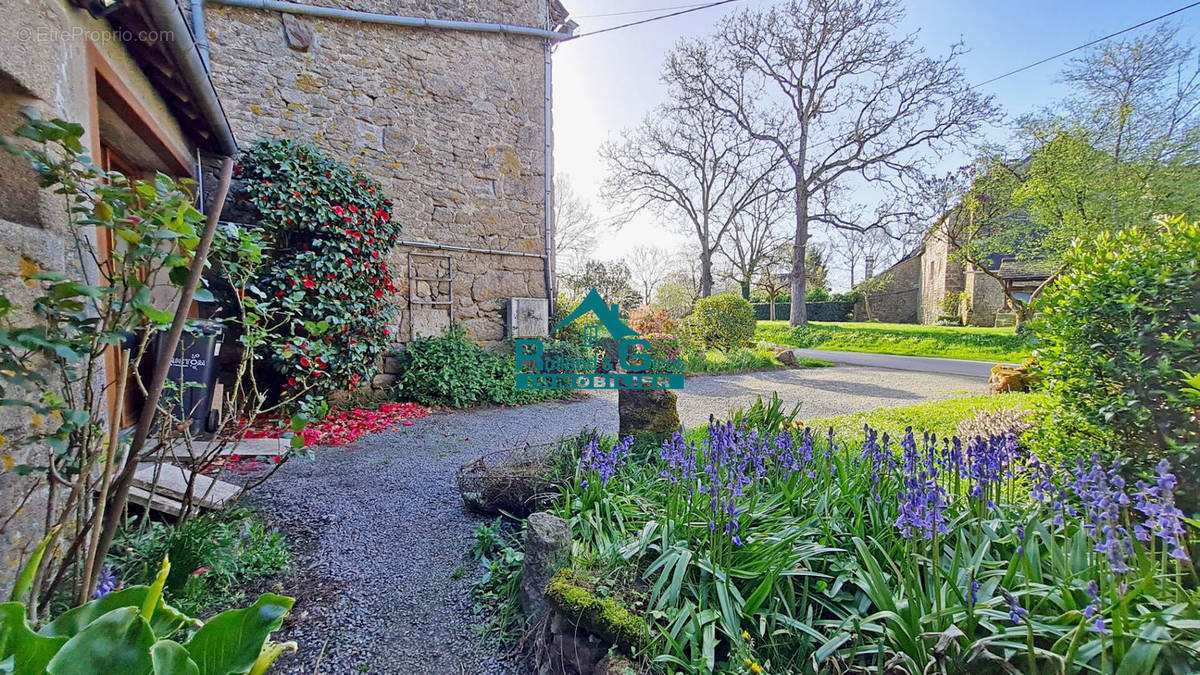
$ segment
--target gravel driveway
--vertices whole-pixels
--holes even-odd
[[[280,658],[274,671],[294,673],[457,673],[486,674],[516,672],[514,665],[473,631],[480,618],[474,615],[469,587],[480,572],[467,558],[475,524],[488,520],[465,511],[453,483],[456,468],[464,461],[491,450],[527,442],[539,443],[589,427],[616,432],[616,392],[602,392],[581,401],[437,414],[397,430],[367,437],[347,447],[316,449],[316,460],[292,460],[249,498],[267,521],[287,533],[296,553],[294,572],[284,580],[282,592],[298,599],[278,639],[297,640],[300,652]],[[821,417],[986,391],[986,382],[970,378],[841,366],[830,368],[691,378],[680,395],[680,413],[686,426],[706,423],[710,412],[722,416],[731,406],[750,405],[758,395],[778,391],[785,402],[803,401],[803,417]],[[467,572],[454,579],[460,564]]]

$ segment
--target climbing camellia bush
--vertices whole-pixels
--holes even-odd
[[[396,242],[402,228],[392,220],[392,202],[385,197],[379,183],[334,160],[315,148],[288,140],[260,140],[243,153],[237,171],[240,199],[246,201],[273,248],[256,287],[262,298],[279,299],[273,312],[274,331],[266,350],[280,393],[303,391],[296,406],[305,413],[323,412],[325,397],[333,391],[356,388],[373,378],[390,337],[388,326],[394,313],[388,299],[396,290],[385,258]]]

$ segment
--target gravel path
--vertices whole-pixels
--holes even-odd
[[[250,498],[267,521],[287,533],[296,551],[295,571],[283,581],[283,593],[298,598],[279,638],[298,641],[300,652],[280,658],[275,671],[292,673],[456,673],[487,674],[516,672],[513,662],[489,647],[472,629],[481,619],[474,615],[469,586],[480,573],[468,559],[474,525],[487,520],[464,510],[454,485],[455,469],[464,461],[491,450],[527,442],[544,442],[589,426],[616,432],[616,392],[602,392],[580,401],[438,414],[397,430],[367,437],[348,447],[316,449],[316,460],[292,460]],[[976,379],[851,367],[690,378],[680,396],[680,415],[688,426],[705,423],[710,412],[722,415],[732,406],[751,404],[758,395],[778,391],[785,401],[803,400],[803,417],[821,417],[985,391],[987,384]],[[467,572],[453,579],[459,565]]]

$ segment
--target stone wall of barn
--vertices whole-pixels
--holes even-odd
[[[403,223],[405,240],[534,254],[534,257],[397,247],[388,260],[397,285],[401,320],[394,333],[401,339],[440,333],[450,322],[449,304],[419,305],[408,313],[409,253],[449,254],[453,259],[453,281],[414,281],[415,299],[448,303],[453,290],[453,319],[480,343],[494,345],[504,338],[504,307],[510,297],[546,297],[544,225],[544,50],[540,39],[500,34],[400,27],[293,15],[208,4],[206,16],[213,79],[240,145],[265,137],[283,137],[314,144],[340,160],[379,179],[394,202],[394,217]],[[367,0],[353,9],[401,15],[546,27],[548,9],[545,0]],[[428,279],[448,276],[449,264],[445,257],[417,256],[413,276]]]

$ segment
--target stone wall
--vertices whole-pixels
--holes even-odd
[[[941,305],[946,295],[963,291],[965,283],[965,271],[962,262],[954,257],[950,246],[939,225],[927,238],[921,264],[922,276],[921,294],[919,318],[920,323],[931,324],[937,320],[937,316],[943,313]]]
[[[44,118],[56,117],[83,124],[87,131],[83,143],[89,148],[100,130],[92,127],[94,69],[100,60],[120,79],[172,143],[186,147],[179,128],[156,93],[111,32],[109,24],[59,0],[0,0],[0,117],[0,134],[9,135],[23,120],[21,110],[32,107]],[[66,216],[66,203],[62,197],[37,188],[34,175],[24,160],[0,151],[0,289],[17,307],[16,322],[32,322],[33,285],[24,278],[37,270],[73,272],[92,280],[98,279],[96,268],[77,254]],[[20,441],[36,423],[29,410],[11,406],[0,407],[0,523],[0,593],[6,594],[24,557],[42,537],[48,494],[45,483],[39,475],[17,476],[10,468],[25,463],[45,465],[47,448],[21,445]],[[92,233],[84,231],[84,246],[94,240]],[[96,383],[105,382],[101,371]]]
[[[286,137],[320,146],[338,159],[379,179],[395,204],[393,214],[404,225],[403,239],[544,255],[544,53],[539,39],[498,34],[410,28],[297,16],[287,17],[290,33],[312,33],[306,50],[290,48],[281,13],[207,5],[207,30],[211,47],[212,77],[240,145],[265,137]],[[504,308],[507,297],[546,297],[543,258],[447,251],[454,259],[453,318],[476,340],[492,346],[504,337]],[[545,0],[369,0],[354,9],[405,15],[543,26],[547,10]],[[437,334],[448,324],[450,313],[445,305],[423,305],[410,316],[405,310],[395,332],[402,341],[417,335]],[[409,253],[440,253],[399,246],[388,259],[399,292],[395,302],[407,309]],[[416,299],[449,302],[451,283],[416,282]],[[444,259],[418,257],[418,270],[445,266]]]
[[[979,326],[994,326],[996,315],[1004,306],[1005,299],[1000,282],[990,276],[979,271],[972,267],[966,274],[966,289],[968,293],[968,304],[966,318],[968,325]]]
[[[922,289],[922,255],[916,255],[898,263],[880,274],[891,274],[892,283],[882,292],[871,295],[870,300],[871,317],[879,321],[901,323],[918,323]],[[854,320],[867,320],[866,304],[860,300],[854,307]]]

